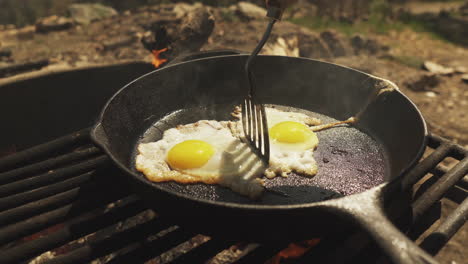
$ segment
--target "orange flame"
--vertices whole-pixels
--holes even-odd
[[[280,264],[282,259],[298,258],[302,256],[309,251],[320,242],[320,239],[314,239],[310,240],[304,241],[297,243],[293,243],[289,244],[287,248],[284,249],[264,264]]]
[[[152,64],[157,68],[158,68],[163,64],[169,60],[161,58],[160,59],[160,54],[168,50],[168,48],[162,48],[164,49],[157,50],[153,50],[152,53],[153,57]]]

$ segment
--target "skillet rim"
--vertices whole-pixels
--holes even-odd
[[[247,57],[249,54],[236,54],[234,55],[225,55],[202,58],[168,65],[145,74],[130,82],[114,93],[112,97],[108,99],[91,129],[90,136],[92,140],[114,163],[128,175],[134,178],[143,184],[148,185],[167,195],[174,196],[179,199],[186,199],[196,203],[200,203],[216,207],[225,207],[233,209],[252,210],[285,210],[311,208],[326,205],[330,205],[344,199],[351,199],[360,195],[370,194],[385,186],[393,183],[402,180],[406,173],[413,168],[423,155],[426,148],[429,134],[426,121],[418,107],[405,94],[401,92],[397,85],[391,81],[339,64],[309,58],[271,55],[258,55],[262,57],[274,57],[302,60],[328,64],[336,66],[363,74],[375,80],[381,80],[389,85],[413,107],[418,116],[423,128],[423,138],[419,148],[418,152],[409,164],[401,171],[400,175],[389,181],[385,181],[378,185],[368,189],[362,192],[322,201],[309,203],[304,203],[288,205],[274,205],[246,204],[230,202],[208,200],[168,190],[160,187],[156,184],[139,175],[117,160],[105,143],[100,140],[98,134],[103,131],[102,122],[108,107],[113,100],[117,96],[128,87],[149,75],[167,68],[171,68],[179,65],[194,62],[219,58],[234,57]]]

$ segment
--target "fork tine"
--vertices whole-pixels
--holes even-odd
[[[243,130],[246,139],[254,148],[258,154],[262,156],[263,160],[267,163],[269,162],[270,152],[268,129],[266,115],[264,106],[258,102],[257,102],[255,98],[249,96],[242,101],[241,108],[241,114]]]
[[[269,140],[266,116],[264,106],[257,101],[255,94],[255,81],[251,69],[252,62],[259,53],[270,35],[276,20],[271,20],[263,36],[258,44],[247,60],[245,66],[245,72],[247,76],[248,84],[248,95],[244,100],[242,106],[242,122],[244,134],[246,139],[250,145],[263,159],[268,165],[269,161],[270,151],[269,144]]]
[[[262,133],[263,127],[262,125],[263,119],[261,115],[261,106],[256,102],[255,101],[256,124],[257,128],[256,135],[257,148],[259,149],[262,154],[263,152],[262,150],[263,146],[263,135]]]
[[[258,125],[259,120],[259,116],[257,114],[257,105],[253,98],[252,101],[252,114],[251,118],[253,129],[252,134],[251,134],[254,144],[257,147],[255,148],[259,148],[258,143],[259,138],[258,137],[258,132],[260,128]]]
[[[263,104],[260,104],[260,115],[262,119],[262,124],[261,122],[262,127],[263,139],[263,154],[265,159],[267,163],[269,163],[270,155],[270,143],[269,138],[268,125],[266,115],[265,108]]]
[[[248,123],[247,116],[247,99],[244,99],[241,105],[242,123],[242,124],[244,135],[246,139],[248,138],[247,127],[247,121]]]
[[[249,141],[253,141],[252,134],[253,127],[252,116],[252,103],[250,98],[246,100],[247,108],[247,114],[246,112],[247,120],[247,136]]]

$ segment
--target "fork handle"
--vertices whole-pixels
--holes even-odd
[[[251,72],[251,67],[253,62],[255,58],[259,53],[267,41],[270,35],[276,20],[272,19],[269,23],[265,32],[260,41],[255,48],[248,58],[246,63],[245,66],[245,71],[247,75],[247,77],[249,81],[249,96],[253,95],[255,89],[252,87],[256,84],[254,84],[253,76]]]
[[[281,20],[282,15],[285,9],[298,1],[296,0],[266,0],[267,8],[267,16],[275,20]]]

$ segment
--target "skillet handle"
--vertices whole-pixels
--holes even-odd
[[[376,188],[376,190],[370,190],[362,194],[353,195],[353,199],[338,201],[335,206],[339,213],[351,218],[360,226],[378,243],[381,248],[391,259],[394,264],[439,264],[436,260],[412,241],[406,236],[398,230],[386,216],[381,205],[382,188]]]

